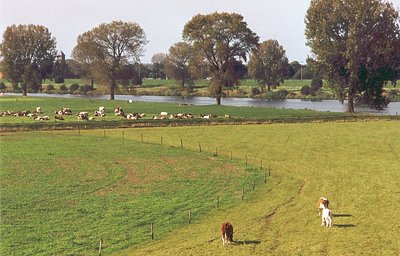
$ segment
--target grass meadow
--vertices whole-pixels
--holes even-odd
[[[99,239],[104,239],[104,255],[387,255],[399,255],[400,250],[398,213],[400,189],[400,121],[368,121],[256,125],[177,127],[102,130],[58,131],[1,133],[1,255],[93,255],[98,253]],[[332,228],[322,228],[315,201],[321,196],[328,197],[334,215]],[[234,244],[223,247],[219,234],[220,223],[227,220],[234,224]],[[150,239],[150,222],[154,222],[155,240]],[[192,209],[192,223],[188,223],[188,209]],[[221,198],[220,208],[216,208],[216,196]],[[270,170],[271,174],[264,183],[265,174]],[[244,189],[244,200],[240,200]]]
[[[59,110],[63,107],[68,107],[73,111],[73,115],[64,117],[66,122],[78,122],[77,118],[75,114],[81,111],[87,111],[91,116],[100,106],[104,106],[106,110],[106,116],[103,118],[96,118],[95,122],[103,122],[120,120],[121,118],[114,115],[114,107],[120,107],[124,110],[126,114],[134,112],[147,114],[144,119],[151,119],[154,115],[159,116],[160,112],[166,112],[173,114],[189,112],[196,116],[200,114],[207,114],[212,113],[218,115],[221,119],[226,113],[235,118],[271,119],[275,118],[334,117],[347,116],[347,113],[327,112],[321,112],[309,110],[276,109],[272,108],[241,107],[209,105],[205,106],[185,105],[181,105],[173,103],[163,103],[141,102],[138,101],[131,103],[124,101],[114,101],[90,99],[78,99],[47,97],[38,97],[4,96],[0,98],[0,112],[8,110],[13,111],[19,111],[28,110],[32,112],[39,106],[43,112],[41,115],[46,115],[50,116],[50,121],[45,123],[55,123],[54,117],[54,111]],[[36,123],[38,122],[26,117],[5,116],[0,118],[0,124]]]

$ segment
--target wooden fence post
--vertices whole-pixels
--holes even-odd
[[[163,137],[161,136],[160,143],[162,146],[163,142]]]
[[[199,152],[202,152],[201,144],[199,142]]]
[[[180,138],[181,148],[183,148],[183,142],[182,138]]]
[[[244,186],[242,189],[242,200],[244,200]]]
[[[122,131],[122,138],[124,142],[124,131]]]
[[[246,157],[245,162],[247,166],[248,163],[248,158],[246,154]]]
[[[271,176],[271,167],[269,167],[269,176]]]
[[[263,166],[263,160],[261,160],[260,165],[260,170],[262,170]]]
[[[217,197],[217,210],[219,207],[220,201],[220,197],[218,195]]]
[[[188,213],[189,221],[189,225],[191,222],[191,210],[190,208]]]
[[[106,132],[107,131],[103,130],[103,137],[106,137]]]
[[[216,147],[214,156],[217,157],[218,156],[218,152]]]
[[[104,240],[100,239],[99,246],[99,256],[103,255],[102,254],[102,251],[103,241]]]
[[[143,134],[141,132],[141,142],[143,142]]]
[[[264,183],[267,183],[267,172],[265,172]]]
[[[253,181],[253,192],[255,189],[256,182],[254,181]]]
[[[151,231],[151,239],[154,240],[154,225],[152,221],[151,223],[151,227],[150,225]]]

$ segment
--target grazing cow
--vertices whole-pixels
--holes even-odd
[[[105,113],[100,111],[95,111],[94,114],[94,116],[100,117],[104,117],[105,115]]]
[[[120,107],[118,107],[114,109],[115,116],[120,116],[125,117],[125,115],[123,109]]]
[[[231,242],[233,242],[233,228],[232,224],[228,222],[224,222],[221,227],[221,234],[223,245],[225,245]]]
[[[320,197],[317,204],[318,204],[317,208],[318,206],[319,216],[324,208],[328,208],[329,206],[329,201],[328,199],[324,197]]]
[[[57,120],[64,120],[63,116],[61,115],[54,115],[54,119]]]
[[[49,120],[49,116],[37,116],[32,118],[34,119],[32,120],[40,121]]]
[[[136,120],[141,116],[137,113],[130,113],[128,114],[127,114],[126,118],[129,120]]]
[[[78,120],[89,120],[89,116],[88,112],[80,112],[77,114],[76,115],[78,118]]]
[[[322,221],[321,226],[331,227],[332,225],[332,211],[329,209],[324,207],[322,210]]]
[[[63,107],[59,110],[55,111],[55,114],[62,115],[72,115],[72,110],[71,112],[70,108]]]

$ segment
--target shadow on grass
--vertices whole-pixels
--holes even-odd
[[[350,214],[332,214],[333,217],[352,217],[352,215]]]
[[[353,228],[356,226],[353,224],[333,224],[334,227],[343,228]]]
[[[233,241],[232,244],[233,245],[239,245],[254,244],[259,244],[262,242],[258,240],[235,240],[237,241]]]

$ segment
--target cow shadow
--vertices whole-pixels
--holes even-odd
[[[332,226],[340,228],[353,228],[356,226],[353,224],[333,224]],[[337,214],[332,214],[332,217],[335,218],[339,218],[352,217],[352,215],[350,214],[343,214],[339,213]]]
[[[256,244],[260,244],[262,242],[258,240],[236,240],[232,242],[232,245],[241,245],[254,244],[252,245]]]
[[[337,218],[338,217],[352,217],[352,215],[350,214],[332,214],[332,216]]]
[[[343,228],[353,228],[356,226],[353,224],[333,224],[334,227]]]

